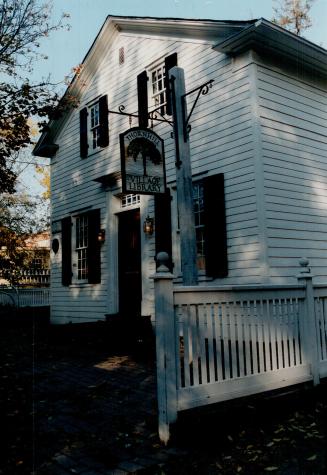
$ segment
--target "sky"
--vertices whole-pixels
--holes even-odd
[[[276,0],[165,0],[161,1],[147,0],[53,0],[53,18],[58,19],[62,13],[68,13],[70,17],[69,22],[71,27],[69,31],[61,31],[51,34],[49,38],[46,38],[41,46],[41,52],[47,55],[49,59],[37,62],[31,79],[38,81],[50,75],[54,82],[63,82],[65,76],[72,74],[72,68],[81,63],[93,42],[97,34],[108,15],[165,17],[224,20],[248,20],[261,17],[271,20],[274,14],[272,6],[276,5]],[[311,10],[311,15],[313,26],[305,32],[304,36],[315,43],[327,48],[327,0],[315,0]],[[33,172],[33,168],[31,166],[21,178],[22,184],[32,195],[40,193],[40,187]],[[60,88],[63,92],[65,88],[63,84]]]
[[[44,43],[44,51],[50,58],[38,64],[35,70],[36,77],[47,76],[49,72],[55,81],[59,81],[71,72],[71,69],[82,61],[106,18],[107,15],[140,16],[168,17],[225,20],[246,20],[263,17],[270,21],[273,16],[273,5],[277,5],[275,0],[166,0],[162,1],[146,0],[53,0],[54,4],[53,17],[58,18],[62,12],[70,13],[71,31],[61,31],[51,35],[49,39]],[[327,48],[327,0],[315,0],[311,12],[313,26],[303,34],[307,39]]]

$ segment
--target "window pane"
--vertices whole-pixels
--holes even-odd
[[[89,110],[90,114],[90,129],[92,140],[92,149],[96,149],[98,147],[99,143],[100,128],[99,127],[100,123],[99,108],[99,103],[97,103],[92,106],[91,106]]]
[[[92,106],[90,110],[91,114],[91,128],[95,127],[99,125],[99,105],[98,103],[93,106]]]
[[[164,77],[164,66],[160,66],[153,71],[151,76],[152,86],[153,103],[155,107],[156,108],[164,104],[165,104],[166,100],[165,88]],[[164,109],[163,109],[159,112],[164,113]]]
[[[122,199],[121,200],[121,207],[124,208],[128,206],[129,206],[140,203],[140,195],[129,194],[127,195],[123,195]]]
[[[197,259],[198,270],[205,270],[205,260],[204,243],[205,245],[204,236],[204,223],[203,216],[204,210],[203,185],[201,181],[193,185],[193,191],[194,213],[195,225],[196,237]]]
[[[92,135],[92,147],[93,149],[97,148],[99,137],[99,128],[95,128],[94,130],[93,128]]]
[[[88,217],[86,214],[80,216],[76,218],[76,241],[77,263],[77,276],[78,280],[86,280],[88,275],[87,263],[88,253]]]

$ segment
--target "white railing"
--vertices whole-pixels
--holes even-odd
[[[176,420],[178,411],[310,381],[317,385],[322,377],[327,377],[327,287],[312,285],[312,275],[304,259],[298,285],[286,286],[186,287],[173,285],[173,278],[165,264],[159,266],[155,279],[157,374],[159,419],[159,436],[166,444],[169,439],[169,426]]]
[[[50,284],[50,269],[26,269],[24,270],[19,270],[15,272],[11,279],[5,272],[0,270],[0,277],[7,279],[14,282],[19,282],[20,285],[36,285],[41,286],[39,285],[45,286]]]
[[[0,305],[12,305],[16,307],[33,307],[50,306],[50,288],[30,288],[8,287],[0,288]]]
[[[176,334],[178,342],[176,350],[177,392],[177,411],[192,407],[233,398],[305,381],[311,378],[301,338],[304,293],[304,289],[291,287],[280,289],[268,288],[262,289],[248,289],[225,291],[214,289],[209,292],[198,288],[184,290],[174,289],[174,303]]]
[[[8,289],[5,289],[0,287],[0,312],[1,310],[1,306],[5,306],[16,307],[17,305],[17,296],[13,294],[12,290]]]
[[[320,377],[327,377],[327,286],[318,285],[314,289],[315,304],[316,326],[317,336],[318,356],[320,364]]]

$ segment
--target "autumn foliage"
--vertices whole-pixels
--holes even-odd
[[[36,116],[43,125],[56,113],[58,97],[49,78],[37,83],[32,83],[28,77],[31,73],[37,60],[46,59],[39,51],[41,41],[52,32],[62,28],[67,28],[67,14],[63,14],[57,22],[53,23],[51,19],[51,2],[43,3],[38,0],[0,0],[0,192],[14,192],[16,175],[8,159],[24,148],[31,144],[31,137],[29,119]]]

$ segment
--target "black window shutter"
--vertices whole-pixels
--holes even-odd
[[[222,278],[228,275],[227,241],[225,203],[224,180],[224,174],[219,174],[203,179],[204,189],[204,222],[205,244],[206,275],[215,278]]]
[[[148,79],[146,71],[141,72],[137,77],[138,104],[139,126],[142,128],[147,128],[148,126]]]
[[[166,114],[168,115],[172,115],[172,111],[171,96],[169,84],[169,71],[172,67],[177,66],[177,53],[173,53],[173,54],[166,57],[165,60],[165,79],[166,99],[166,104],[167,102],[166,109]]]
[[[100,209],[88,211],[88,271],[88,282],[94,284],[101,283],[101,269],[100,248],[101,244],[98,240],[98,236],[100,229]]]
[[[171,214],[171,198],[170,191],[168,188],[164,194],[159,194],[155,195],[155,250],[157,255],[158,252],[167,252],[170,257],[169,266],[172,272],[172,237]]]
[[[71,217],[67,217],[61,220],[62,232],[62,240],[61,244],[62,254],[62,285],[67,286],[71,285],[72,277],[72,256],[71,233]]]
[[[80,112],[80,154],[81,158],[86,158],[88,155],[88,137],[87,120],[87,116],[88,114],[86,106],[85,108],[81,109]]]
[[[98,143],[100,147],[104,147],[108,146],[109,142],[109,131],[108,108],[108,99],[106,94],[99,99],[99,120],[100,124],[99,139]]]

